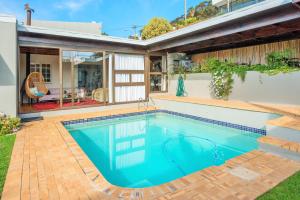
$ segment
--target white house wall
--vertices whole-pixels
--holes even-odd
[[[17,33],[16,18],[7,16],[8,17],[2,16],[0,19],[0,78],[0,112],[3,112],[8,115],[15,116],[17,115],[17,102],[18,94],[17,81],[18,83],[17,76]]]
[[[296,72],[271,76],[257,72],[247,72],[246,79],[243,83],[237,76],[234,76],[234,81],[233,88],[232,92],[229,97],[230,100],[238,100],[250,102],[275,103],[275,104],[300,105],[300,88],[299,84],[300,76],[300,72]],[[207,98],[212,98],[210,90],[211,75],[207,73],[201,73],[197,74],[188,74],[186,80],[184,81],[186,89],[188,96],[192,97]],[[174,95],[176,94],[177,84],[177,80],[178,76],[170,76],[169,79],[168,89],[169,94]]]

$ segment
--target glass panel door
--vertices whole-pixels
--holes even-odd
[[[76,58],[76,62],[74,64],[74,82],[75,94],[74,105],[76,106],[95,105],[100,104],[106,102],[105,97],[105,91],[103,87],[103,54],[101,53],[81,52],[77,52]]]
[[[72,102],[72,73],[73,65],[72,56],[71,52],[63,52],[62,72],[63,84],[63,89],[62,102],[62,106],[65,107],[70,107],[73,105]],[[59,93],[59,90],[56,92]],[[57,91],[52,91],[55,92]]]
[[[90,52],[68,51],[64,51],[63,68],[64,75],[63,80],[64,86],[63,107],[78,106],[82,107],[89,106],[102,105],[107,102],[108,93],[106,88],[104,88],[104,80],[107,80],[104,73],[104,67],[103,52]],[[72,67],[69,69],[67,64]]]

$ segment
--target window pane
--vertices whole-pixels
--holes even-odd
[[[162,72],[162,57],[160,56],[152,56],[150,57],[151,63],[150,68],[150,72]]]
[[[41,66],[42,74],[44,78],[44,80],[46,83],[50,83],[51,81],[51,77],[50,64],[42,64]]]
[[[34,64],[30,64],[30,71],[31,73],[36,71],[36,65]]]
[[[35,70],[36,72],[40,72],[40,65],[38,64],[36,64]]]
[[[161,89],[162,83],[162,76],[160,75],[151,75],[150,78],[150,84],[151,92],[157,92],[161,91],[162,87]]]

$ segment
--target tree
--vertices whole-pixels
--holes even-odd
[[[194,7],[190,7],[187,12],[188,14],[188,18],[191,18],[195,16],[195,11],[196,11]]]
[[[209,18],[217,16],[219,14],[219,10],[216,6],[212,5],[212,0],[204,0],[194,7],[190,7],[188,10],[188,14],[187,19],[186,18],[185,20],[183,15],[177,18],[170,23],[177,29],[183,28],[192,24],[209,19]]]
[[[207,0],[202,2],[196,6],[196,10],[195,17],[196,15],[199,20],[205,20],[210,18],[213,17],[217,16],[219,12],[219,10],[216,6],[212,5],[212,1],[211,0]]]
[[[143,27],[142,32],[142,39],[148,39],[161,35],[170,31],[173,29],[172,25],[166,19],[162,18],[154,17],[156,18],[151,19],[147,25]]]

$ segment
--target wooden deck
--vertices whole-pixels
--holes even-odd
[[[19,105],[19,113],[21,114],[34,113],[45,112],[52,111],[63,110],[78,109],[92,107],[100,106],[104,106],[106,104],[99,102],[98,103],[89,105],[73,106],[67,106],[60,108],[60,107],[52,109],[51,108],[47,109],[42,109],[38,110],[34,108],[35,107],[29,104],[25,104]]]
[[[210,167],[174,181],[158,186],[142,189],[127,189],[114,186],[107,182],[97,169],[80,148],[71,136],[62,125],[59,121],[132,112],[136,112],[138,109],[124,109],[122,110],[114,110],[84,114],[80,114],[49,118],[39,121],[27,123],[24,126],[17,134],[16,142],[14,147],[2,198],[3,200],[24,199],[158,199],[162,200],[175,199],[254,199],[300,169],[300,163],[260,151],[253,151],[230,160],[221,166]],[[245,170],[253,175],[249,177],[239,176],[237,172]]]

